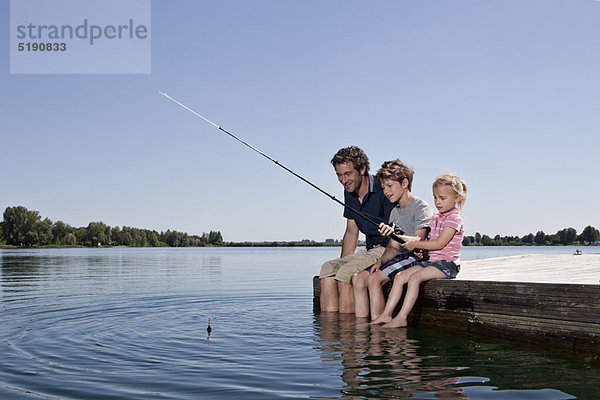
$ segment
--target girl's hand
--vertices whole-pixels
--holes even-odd
[[[412,251],[417,248],[417,247],[419,240],[410,240],[403,244],[400,245],[405,249],[409,251]]]
[[[379,226],[379,233],[384,236],[387,236],[393,233],[394,233],[394,229],[390,226],[382,222]]]

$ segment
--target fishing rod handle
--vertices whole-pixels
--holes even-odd
[[[389,238],[401,244],[407,243],[406,242],[406,241],[397,235],[393,233],[387,236],[389,237]]]

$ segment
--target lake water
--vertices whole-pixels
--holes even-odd
[[[387,330],[366,325],[352,316],[327,316],[313,313],[312,279],[324,261],[338,256],[340,248],[243,248],[143,249],[91,249],[0,250],[0,399],[377,399],[381,398],[530,399],[600,399],[600,368],[578,360],[488,338],[470,338],[414,329]],[[464,248],[463,259],[538,252],[573,253],[574,247],[543,248]],[[210,316],[213,329],[209,339],[206,328]]]

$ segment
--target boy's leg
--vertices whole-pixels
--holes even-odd
[[[352,287],[352,280],[355,274],[361,272],[377,261],[383,253],[384,248],[380,246],[376,246],[371,249],[358,251],[358,252],[343,258],[345,262],[339,269],[335,275],[335,278],[338,284],[337,287],[339,299],[339,313],[354,313],[354,295]]]
[[[408,325],[407,318],[414,306],[418,297],[420,285],[424,282],[433,279],[442,279],[447,278],[445,274],[437,268],[432,266],[423,267],[420,271],[414,273],[409,277],[407,285],[407,290],[405,298],[399,314],[388,323],[382,326],[386,328],[404,327]],[[416,269],[421,267],[412,267]]]
[[[385,304],[385,300],[382,288],[390,279],[385,273],[379,270],[373,273],[368,276],[368,291],[369,303],[371,314],[371,319],[373,320],[377,319],[382,312],[384,308]]]
[[[353,291],[354,296],[355,316],[358,318],[364,318],[369,316],[369,293],[367,289],[367,284],[370,277],[370,271],[364,270],[354,275],[352,279]]]

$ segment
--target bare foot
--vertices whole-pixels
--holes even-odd
[[[382,314],[377,318],[371,322],[370,321],[370,325],[383,324],[385,324],[391,321],[392,320],[391,316]]]
[[[382,326],[384,328],[396,328],[407,327],[407,321],[405,320],[400,320],[396,321],[392,320],[392,321]]]

